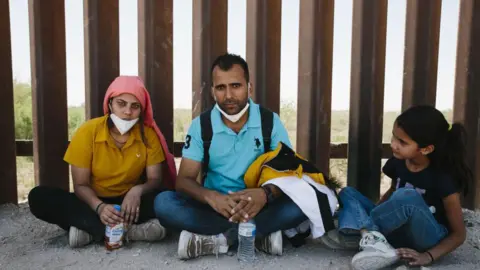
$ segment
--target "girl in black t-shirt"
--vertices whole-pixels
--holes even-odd
[[[395,263],[400,259],[408,261],[409,265],[426,265],[451,252],[464,242],[466,234],[459,194],[467,192],[468,183],[472,178],[472,174],[466,162],[465,137],[465,128],[460,124],[449,125],[442,113],[432,106],[416,106],[407,110],[398,117],[394,124],[391,146],[394,157],[388,160],[382,171],[392,179],[391,187],[382,197],[379,202],[375,204],[351,187],[344,188],[339,195],[342,206],[339,215],[339,230],[336,234],[331,232],[326,235],[324,242],[346,248],[346,235],[356,232],[361,234],[360,251],[352,259],[353,269],[379,269]]]

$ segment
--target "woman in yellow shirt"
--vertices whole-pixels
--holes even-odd
[[[134,241],[156,241],[164,238],[166,231],[156,218],[153,208],[153,200],[163,187],[171,186],[175,175],[165,175],[165,157],[173,159],[167,148],[163,150],[160,140],[164,139],[153,119],[150,98],[141,79],[136,76],[120,76],[113,81],[106,93],[104,104],[105,115],[85,122],[74,134],[64,157],[65,161],[70,164],[74,187],[74,194],[60,189],[43,186],[35,187],[29,194],[30,211],[38,218],[61,227],[69,232],[69,246],[74,247],[83,246],[93,241],[100,241],[104,239],[105,225],[114,225],[122,222],[127,225],[128,231],[125,238]],[[121,206],[121,212],[114,209],[115,203]],[[162,183],[162,177],[167,183]],[[174,162],[167,162],[170,166]]]

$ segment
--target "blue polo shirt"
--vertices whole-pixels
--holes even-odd
[[[259,105],[249,100],[250,105],[249,110],[249,116],[246,123],[238,134],[233,131],[225,125],[221,117],[220,111],[215,107],[211,112],[211,118],[213,135],[209,153],[210,157],[208,170],[204,185],[207,188],[226,194],[230,191],[234,192],[245,189],[244,175],[248,168],[264,151],[260,112]],[[193,121],[189,129],[183,150],[182,157],[190,159],[199,162],[203,162],[204,155],[203,144],[201,133],[200,117],[196,117]],[[280,141],[291,147],[287,132],[280,119],[278,114],[274,113],[274,117],[270,149],[275,149]]]

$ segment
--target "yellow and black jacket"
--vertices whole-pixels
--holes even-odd
[[[326,187],[333,192],[335,198],[337,197],[334,184],[330,180],[325,178],[323,174],[310,162],[302,157],[286,145],[280,142],[275,150],[266,153],[258,157],[250,166],[244,176],[244,180],[247,188],[254,188],[259,187],[270,180],[285,177],[286,181],[292,181],[292,179],[298,179],[298,181],[304,181],[303,176],[309,176],[315,182]],[[332,202],[327,195],[316,188],[311,184],[308,184],[315,190],[316,198],[319,207],[321,218],[325,232],[334,229],[333,216],[331,205]],[[334,204],[339,201],[335,199]]]
[[[247,188],[252,188],[259,187],[269,180],[276,178],[288,176],[296,176],[300,179],[303,174],[308,175],[311,179],[320,184],[329,186],[321,172],[311,163],[302,157],[282,142],[280,142],[275,150],[266,153],[258,157],[250,166],[244,176],[244,180]]]

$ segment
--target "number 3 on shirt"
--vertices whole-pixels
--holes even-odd
[[[184,148],[187,149],[190,147],[190,143],[191,137],[190,135],[187,135],[185,141],[185,143]]]

